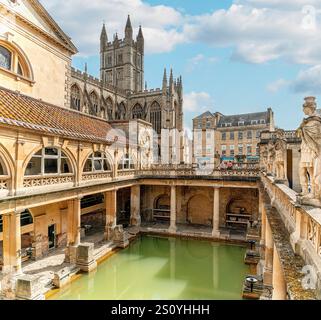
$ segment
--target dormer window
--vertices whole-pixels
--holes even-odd
[[[265,119],[260,119],[260,124],[265,124]]]
[[[251,120],[251,124],[254,125],[258,124],[258,120]]]
[[[244,121],[238,121],[238,126],[244,126]]]

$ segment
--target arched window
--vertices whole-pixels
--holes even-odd
[[[10,51],[6,48],[0,45],[0,67],[11,71],[12,67],[12,52]]]
[[[20,50],[11,44],[3,41],[0,41],[0,69],[3,69],[9,71],[29,80],[31,79],[31,72],[30,67],[26,59]]]
[[[88,172],[107,171],[111,171],[111,167],[105,153],[101,152],[95,152],[91,154],[86,161],[84,168],[84,172]]]
[[[97,94],[93,91],[90,95],[90,99],[94,110],[93,111],[96,116],[98,112],[98,110],[99,105],[98,98]]]
[[[123,102],[121,102],[118,106],[118,110],[116,112],[116,118],[117,120],[121,120],[125,119],[126,115],[126,108]]]
[[[52,147],[47,147],[40,150],[33,155],[27,166],[25,173],[26,176],[53,174],[58,175],[72,173],[71,165],[69,160],[65,153],[60,149]]]
[[[118,164],[118,170],[128,170],[135,169],[134,163],[132,157],[131,157],[127,154],[124,154]]]
[[[81,93],[79,88],[75,83],[71,88],[71,108],[76,110],[80,111],[81,103]]]
[[[143,113],[144,115],[143,108],[140,104],[139,104],[138,103],[133,107],[132,112],[132,118],[135,119],[143,119]]]
[[[154,130],[159,134],[161,133],[162,118],[162,114],[160,105],[156,102],[156,101],[152,103],[150,111],[150,121]]]

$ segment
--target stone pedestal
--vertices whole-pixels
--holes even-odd
[[[34,275],[24,275],[19,277],[18,276],[16,283],[16,299],[21,300],[43,300],[45,299],[43,294],[42,293],[42,286],[39,280],[39,277]]]
[[[94,258],[94,244],[92,243],[81,243],[77,248],[77,257],[76,264],[78,268],[82,271],[86,272],[90,272],[96,269],[97,267],[97,263],[95,259]]]
[[[53,283],[55,287],[60,288],[64,286],[70,282],[70,277],[71,279],[70,273],[70,269],[67,267],[60,270],[54,274]]]
[[[72,264],[76,264],[77,256],[77,250],[78,246],[74,245],[69,245],[65,250],[65,262],[68,263]]]
[[[129,245],[128,234],[127,232],[123,230],[123,226],[121,225],[117,225],[114,229],[114,235],[113,240],[114,244],[118,247],[123,248],[127,247]]]

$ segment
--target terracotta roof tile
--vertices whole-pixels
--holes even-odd
[[[49,104],[0,87],[0,123],[16,126],[63,136],[66,136],[80,140],[88,140],[98,142],[112,142],[113,140],[107,137],[108,133],[112,128],[107,121],[98,119],[78,112]]]

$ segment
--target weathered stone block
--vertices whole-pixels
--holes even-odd
[[[128,234],[127,232],[123,230],[123,226],[121,225],[117,225],[114,229],[114,238],[113,240],[116,246],[119,247],[124,248],[128,246],[129,245]]]
[[[34,275],[25,275],[18,277],[16,283],[16,298],[20,300],[44,300],[44,296],[42,293],[42,286],[40,282],[38,277]]]
[[[81,270],[85,272],[90,272],[96,269],[97,267],[97,263],[95,259],[94,258],[94,244],[92,243],[83,243],[78,246],[77,251],[77,256],[76,263],[77,265],[80,269]]]
[[[55,287],[60,288],[64,286],[70,282],[70,277],[71,279],[70,273],[70,269],[67,267],[60,270],[54,274],[53,283]]]
[[[72,264],[76,264],[77,258],[77,247],[79,246],[69,245],[65,250],[65,262],[68,263]]]

